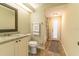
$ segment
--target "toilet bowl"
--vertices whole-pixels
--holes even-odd
[[[38,44],[37,41],[31,41],[29,42],[30,52],[32,54],[37,54],[37,48]]]

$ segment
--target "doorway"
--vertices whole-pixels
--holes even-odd
[[[53,53],[55,54],[53,55],[65,55],[65,53],[61,43],[61,38],[62,34],[61,36],[62,29],[62,25],[63,13],[54,13],[53,16],[51,15],[47,17],[46,23],[47,27],[46,25],[47,31],[47,41],[45,46],[47,50]]]
[[[48,20],[48,29],[49,29],[48,31],[49,35],[48,33],[49,39],[47,40],[60,40],[61,38],[61,28],[62,16],[58,16],[60,15],[56,16],[48,17],[47,22]]]

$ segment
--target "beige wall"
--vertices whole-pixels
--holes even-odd
[[[69,55],[79,55],[79,46],[77,44],[79,40],[79,35],[78,37],[79,33],[79,4],[68,4],[67,7],[66,11],[64,12],[66,12],[64,21],[63,22],[63,26],[62,31],[63,29],[62,34],[62,42],[68,56]]]
[[[37,8],[35,12],[31,14],[31,24],[32,22],[37,20],[38,21],[39,20],[41,26],[40,29],[40,35],[38,36],[32,36],[34,40],[37,40],[40,44],[41,42],[41,44],[45,42],[46,38],[46,22],[45,24],[46,20],[44,13],[46,13],[44,11],[44,7],[41,7]],[[31,28],[31,30],[32,30],[32,29]]]
[[[30,21],[30,16],[32,16],[28,13],[22,11],[18,11],[18,30],[21,34],[22,33],[26,34],[31,33],[30,30],[31,26],[29,25],[31,24]]]
[[[79,47],[77,43],[78,43],[79,39],[79,4],[68,4],[60,6],[50,9],[52,10],[54,10],[50,12],[50,13],[56,10],[63,10],[64,14],[63,13],[64,18],[62,20],[62,26],[61,37],[61,41],[66,53],[66,55],[72,55],[70,56],[74,55],[72,56],[77,55],[79,55]]]

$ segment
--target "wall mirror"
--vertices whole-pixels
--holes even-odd
[[[18,23],[17,25],[18,21],[17,9],[13,7],[8,5],[9,4],[1,3],[0,4],[0,33],[5,32],[13,32],[18,30]]]

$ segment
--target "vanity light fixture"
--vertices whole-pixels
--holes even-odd
[[[21,3],[16,3],[16,4],[25,10],[27,10],[29,12],[33,12],[33,11]]]

